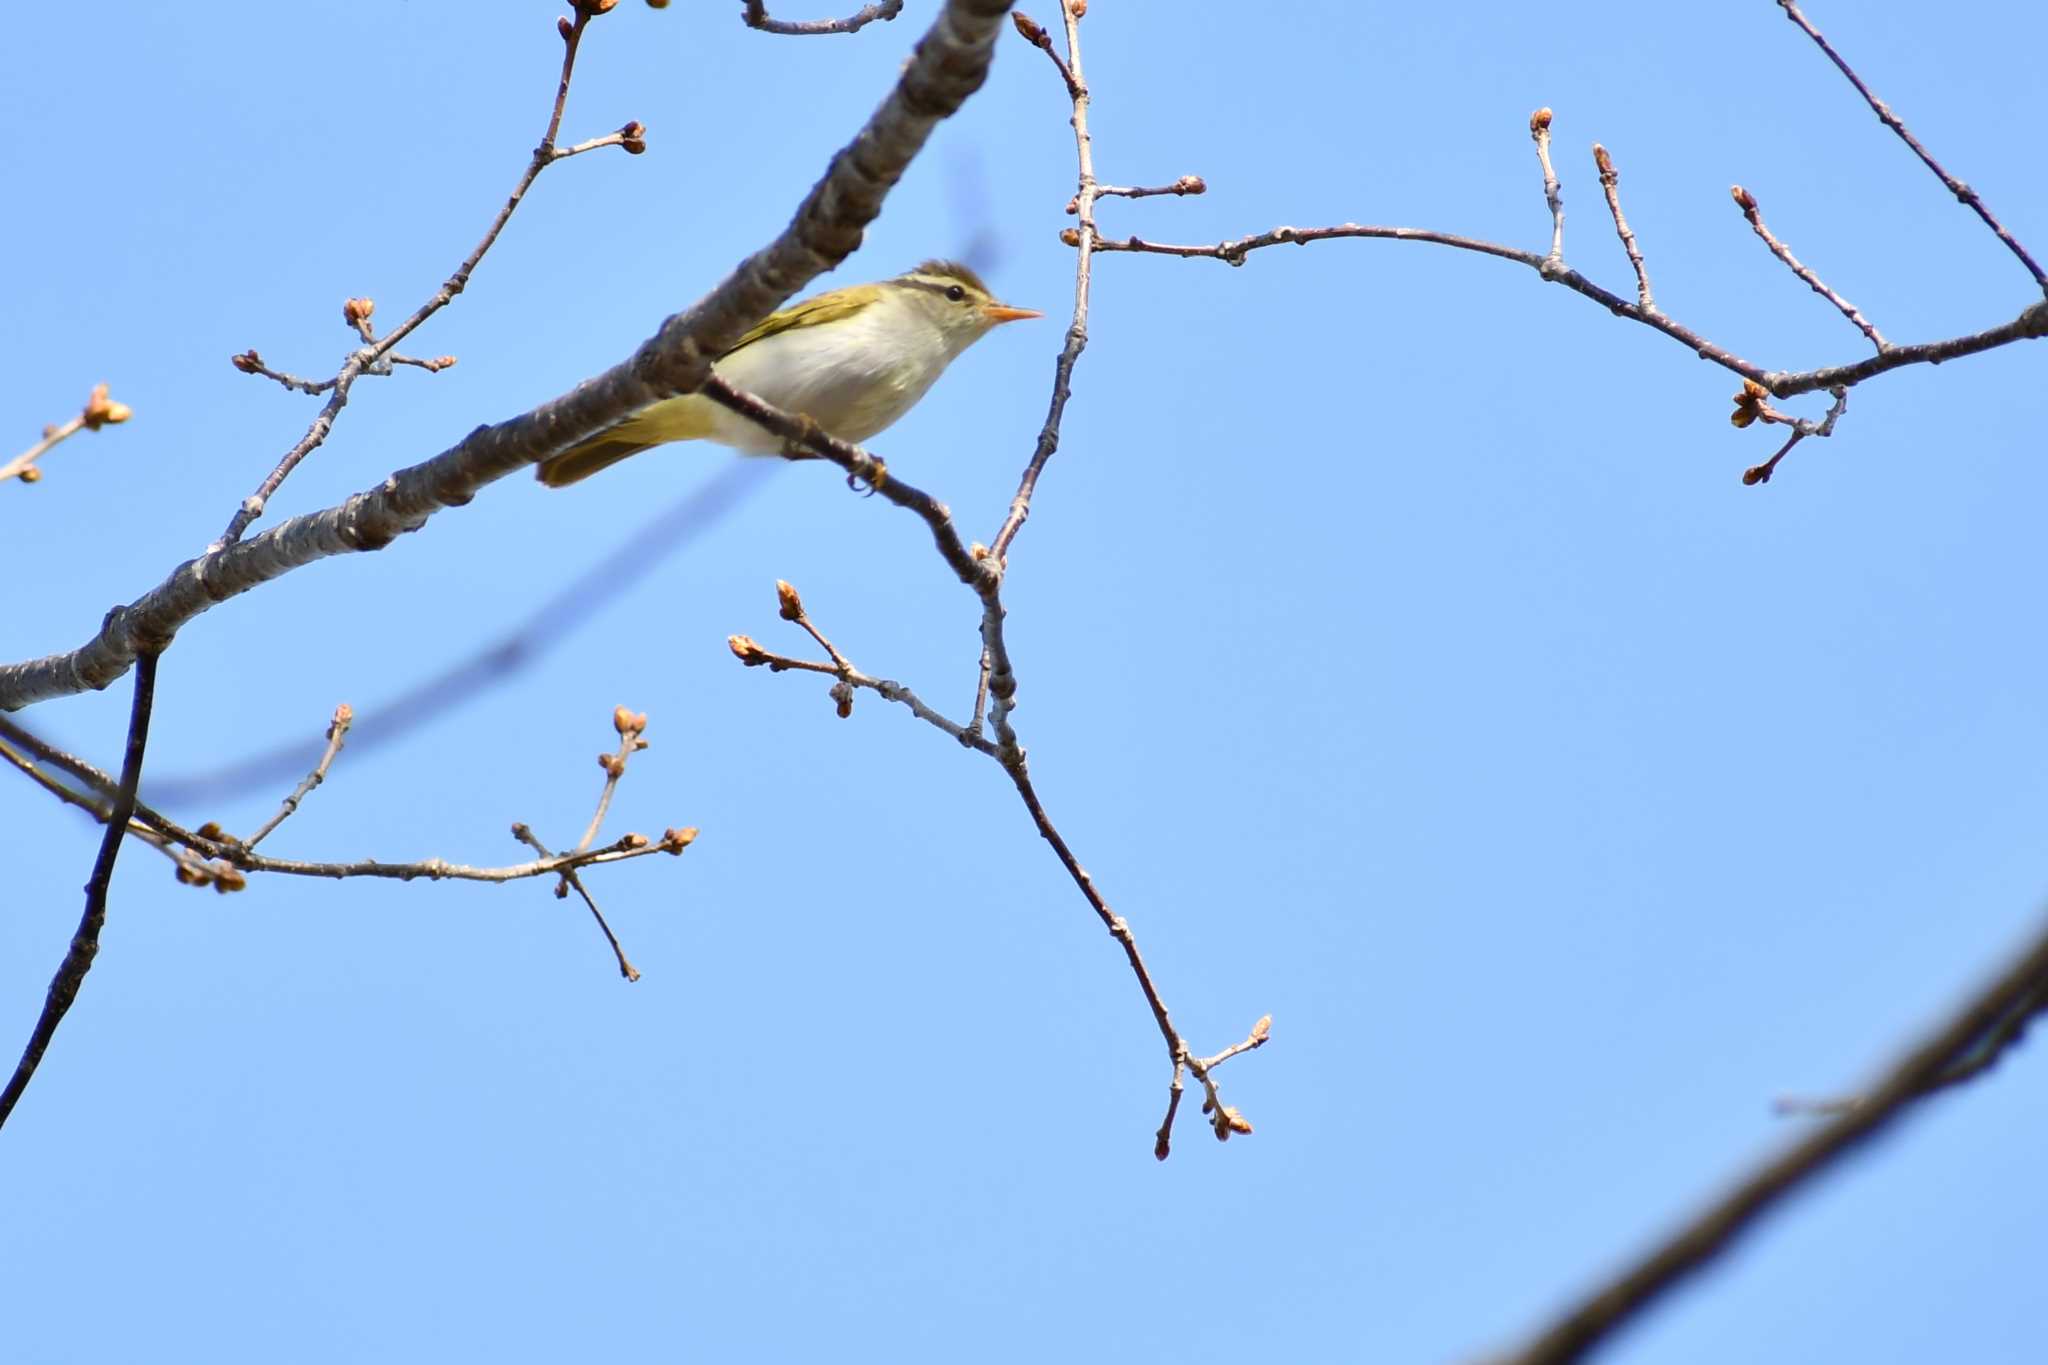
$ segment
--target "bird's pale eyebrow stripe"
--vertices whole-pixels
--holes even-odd
[[[957,283],[942,283],[928,278],[908,276],[893,278],[884,283],[899,287],[924,290],[945,296],[951,288],[959,287]]]

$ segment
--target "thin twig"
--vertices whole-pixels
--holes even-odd
[[[901,11],[904,0],[875,0],[847,18],[804,21],[786,21],[773,19],[767,14],[764,0],[743,0],[742,22],[750,28],[779,35],[805,36],[855,33],[875,21],[892,21]]]
[[[147,745],[159,657],[154,651],[138,658],[121,776],[85,894],[85,904],[79,925],[48,989],[45,1004],[15,1070],[0,1097],[0,1125],[4,1125],[36,1071],[58,1027],[71,1006],[99,950],[112,874],[136,804],[136,795]]]
[[[1550,153],[1550,131],[1554,112],[1548,107],[1542,107],[1530,116],[1529,126],[1542,169],[1545,199],[1553,221],[1552,245],[1541,269],[1561,270],[1563,265],[1562,239],[1564,216],[1560,185],[1554,170]]]
[[[1054,65],[1067,89],[1071,100],[1079,100],[1085,97],[1085,91],[1076,74],[1059,54],[1045,28],[1027,14],[1014,10],[1011,16],[1014,27],[1025,40],[1040,49]],[[1068,213],[1076,213],[1076,206],[1070,203]]]
[[[591,893],[572,867],[564,870],[556,893],[558,897],[565,895],[567,888],[573,887],[589,909],[615,955],[622,976],[630,982],[637,982],[641,975],[627,957],[619,940],[612,930]],[[524,823],[515,823],[511,828],[513,836],[531,847],[545,859],[551,859],[555,857]]]
[[[1785,244],[1772,233],[1762,219],[1758,202],[1753,194],[1740,185],[1731,187],[1731,195],[1758,236],[1772,253],[1812,290],[1827,299],[1855,326],[1867,337],[1881,354],[1891,346],[1873,324],[1843,296],[1823,282],[1814,271],[1800,262]]]
[[[65,422],[45,427],[41,439],[21,454],[0,465],[0,483],[17,479],[25,483],[34,483],[42,477],[37,461],[56,446],[82,430],[98,430],[105,426],[127,422],[133,411],[125,404],[110,400],[108,385],[103,383],[94,387],[82,411]]]
[[[1768,482],[1777,466],[1794,447],[1809,437],[1831,437],[1837,422],[1846,410],[1848,395],[1847,387],[1838,387],[1833,392],[1834,401],[1820,420],[1802,418],[1779,411],[1766,402],[1764,393],[1759,386],[1746,382],[1743,390],[1736,395],[1735,426],[1745,426],[1754,421],[1791,427],[1791,433],[1781,448],[1766,461],[1743,471],[1742,480],[1747,487]]]
[[[1851,83],[1883,123],[1901,139],[1958,200],[1973,210],[2025,267],[2044,292],[2048,294],[2048,276],[2025,249],[1992,213],[1973,189],[1950,173],[1930,154],[1886,103],[1880,100],[1807,18],[1793,0],[1777,0],[1791,21],[1803,30]]]
[[[243,843],[244,847],[251,850],[295,812],[303,798],[324,781],[327,771],[340,750],[353,720],[353,711],[346,702],[336,707],[325,735],[326,747],[316,765],[284,800],[279,811]]]
[[[1630,261],[1638,282],[1638,307],[1646,314],[1656,312],[1645,261],[1634,234],[1624,216],[1618,193],[1618,172],[1605,147],[1595,142],[1593,150],[1600,181],[1619,237]]]
[[[1181,196],[1206,194],[1207,184],[1201,176],[1185,175],[1166,185],[1153,187],[1131,187],[1104,185],[1097,186],[1096,199],[1108,197],[1142,198],[1168,195]],[[1078,197],[1068,203],[1067,214],[1072,215],[1078,214]]]
[[[1886,1075],[1864,1102],[1843,1112],[1762,1164],[1637,1262],[1598,1287],[1507,1359],[1518,1365],[1555,1365],[1581,1359],[1619,1328],[1733,1245],[1759,1218],[1900,1117],[1918,1099],[1939,1086],[1942,1077],[2024,1003],[2039,1000],[2048,985],[2048,932],[2043,933],[1992,980],[1910,1051]]]
[[[620,736],[620,745],[616,753],[599,755],[599,762],[606,774],[606,780],[592,818],[576,848],[579,852],[589,847],[594,840],[607,814],[611,801],[631,755],[648,747],[648,741],[643,737],[647,722],[646,713],[635,713],[623,706],[615,707],[613,719],[615,728]]]
[[[350,299],[344,309],[345,319],[359,331],[365,345],[350,354],[332,381],[315,385],[267,369],[252,350],[234,358],[237,369],[262,374],[311,394],[331,389],[331,395],[299,441],[288,450],[253,493],[243,500],[220,537],[208,548],[210,553],[236,544],[296,467],[326,440],[358,377],[385,363],[398,343],[463,292],[471,275],[492,246],[540,172],[558,160],[598,146],[621,145],[631,151],[644,149],[644,129],[636,122],[609,136],[563,150],[556,145],[582,34],[590,19],[602,10],[577,3],[574,19],[558,23],[565,50],[545,133],[513,191],[475,247],[435,293],[382,339],[375,339],[369,321],[374,306],[366,299]],[[429,362],[410,359],[395,361],[437,370],[455,362],[451,356]]]
[[[852,687],[873,691],[886,700],[905,706],[918,718],[933,726],[963,746],[992,757],[996,755],[996,746],[979,734],[954,722],[928,705],[910,688],[898,682],[867,675],[839,654],[832,662],[799,659],[768,651],[747,635],[728,636],[728,646],[741,663],[750,667],[765,666],[772,672],[799,671],[831,676]]]

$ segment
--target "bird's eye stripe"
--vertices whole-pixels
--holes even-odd
[[[965,297],[965,291],[959,284],[919,277],[899,277],[886,283],[905,288],[918,289],[939,294],[957,302]]]

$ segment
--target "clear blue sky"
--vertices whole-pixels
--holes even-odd
[[[566,844],[587,820],[616,702],[652,717],[610,828],[703,827],[697,848],[590,877],[645,978],[626,986],[582,910],[546,888],[258,882],[232,899],[179,887],[146,848],[125,853],[99,963],[0,1147],[0,1258],[10,1358],[31,1362],[495,1359],[1449,1361],[1511,1341],[1789,1134],[1772,1097],[1853,1089],[2032,929],[2048,876],[2048,648],[2038,624],[2046,351],[2022,347],[1860,388],[1835,441],[1807,443],[1766,489],[1737,482],[1776,442],[1726,422],[1732,377],[1510,265],[1407,244],[1341,242],[1221,264],[1110,256],[1064,442],[1011,563],[1022,726],[1047,803],[1142,943],[1192,1040],[1217,1049],[1271,1011],[1273,1045],[1222,1073],[1257,1134],[1221,1148],[1190,1122],[1164,1167],[1149,1154],[1167,1082],[1159,1042],[1125,967],[992,768],[870,696],[842,723],[816,680],[739,669],[727,633],[794,649],[771,585],[787,577],[854,660],[959,713],[971,695],[975,612],[914,521],[817,467],[769,468],[743,506],[644,580],[591,602],[561,649],[405,745],[352,754],[271,843],[280,855],[517,861],[513,819]],[[550,5],[28,6],[9,18],[5,456],[107,379],[135,421],[59,449],[40,485],[0,487],[1,656],[67,648],[211,538],[314,407],[226,363],[247,346],[296,373],[332,373],[348,294],[402,317],[469,249],[538,138],[558,50]],[[1100,174],[1123,184],[1205,175],[1206,198],[1105,204],[1104,231],[1188,241],[1353,218],[1547,242],[1528,112],[1554,105],[1571,262],[1628,290],[1586,147],[1609,145],[1663,305],[1739,353],[1788,369],[1861,356],[1863,340],[1763,251],[1727,198],[1743,182],[1790,245],[1900,341],[1977,330],[2024,306],[2029,279],[1876,121],[1775,6],[1098,4],[1085,25]],[[460,366],[369,381],[272,516],[319,508],[613,363],[771,234],[888,85],[934,5],[840,40],[756,35],[722,2],[619,7],[589,39],[564,134],[649,124],[647,155],[596,154],[550,169],[466,295],[409,348]],[[2048,1090],[2036,1044],[1814,1189],[1608,1353],[1633,1363],[2037,1361]],[[164,660],[152,768],[164,779],[320,729],[336,701],[368,707],[497,634],[729,457],[677,447],[558,494],[514,478],[383,553],[321,563],[197,620]],[[999,293],[1064,316],[1073,161],[1063,93],[1043,57],[1006,34],[989,86],[934,138],[836,284],[882,276],[992,232]],[[2023,239],[2048,252],[2035,5],[1876,6],[1814,0],[1813,17]],[[1042,416],[1060,321],[1007,328],[969,354],[877,450],[989,538]],[[12,1059],[75,921],[96,831],[19,781],[1,780],[0,1045]],[[25,718],[111,763],[126,684]],[[248,831],[275,807],[282,784],[172,812]]]

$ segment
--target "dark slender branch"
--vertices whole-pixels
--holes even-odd
[[[126,671],[139,651],[165,647],[179,628],[210,607],[322,557],[380,549],[444,508],[468,503],[482,487],[600,431],[659,400],[695,391],[710,373],[710,358],[728,349],[749,327],[855,249],[888,193],[939,121],[955,112],[986,78],[995,37],[1010,0],[948,0],[882,104],[801,204],[788,228],[690,309],[672,317],[628,360],[565,395],[508,421],[479,428],[452,448],[324,511],[290,519],[266,532],[187,562],[135,602],[112,612],[93,638],[72,651],[0,667],[0,712],[105,686]]]
[[[1890,345],[1874,326],[1845,298],[1822,281],[1817,274],[1798,260],[1786,245],[1771,232],[1762,219],[1759,205],[1753,194],[1738,185],[1731,188],[1731,195],[1758,236],[1772,253],[1812,290],[1826,299],[1866,336],[1880,353],[1888,350]]]
[[[750,28],[778,35],[805,36],[854,33],[876,21],[892,21],[901,11],[904,0],[876,0],[846,18],[805,21],[787,21],[772,19],[767,13],[764,0],[743,0],[742,22]]]
[[[1940,1085],[1943,1077],[2021,1006],[2040,999],[2048,986],[2048,932],[2044,932],[1992,981],[1963,1004],[1887,1073],[1865,1102],[1839,1114],[1763,1164],[1629,1268],[1595,1290],[1509,1358],[1516,1365],[1555,1365],[1579,1359],[1730,1246],[1764,1214],[1826,1171],[1902,1115],[1914,1101]]]
[[[1991,212],[1974,190],[1946,170],[1926,149],[1885,102],[1881,101],[1800,10],[1794,0],[1777,0],[1791,21],[1804,31],[1855,88],[1883,123],[1899,137],[1958,200],[1973,210],[2025,267],[2044,292],[2048,294],[2048,277],[2027,251]]]
[[[158,654],[145,652],[136,662],[133,698],[121,775],[85,894],[85,906],[77,930],[51,982],[41,1014],[9,1082],[0,1094],[0,1125],[4,1125],[36,1071],[58,1027],[71,1006],[97,954],[114,867],[136,805],[136,796],[146,750],[157,674]]]

